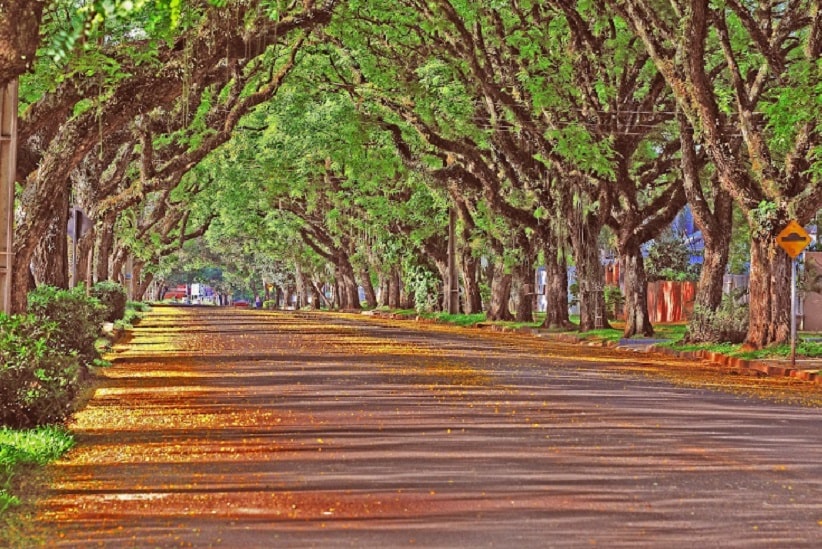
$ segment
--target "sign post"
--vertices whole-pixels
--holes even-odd
[[[797,279],[796,259],[801,252],[807,247],[811,240],[806,230],[793,219],[789,223],[776,237],[777,243],[791,258],[791,365],[795,367],[796,361],[796,293]]]

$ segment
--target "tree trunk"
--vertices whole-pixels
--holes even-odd
[[[464,292],[463,297],[463,309],[466,314],[476,314],[482,312],[482,302],[479,283],[477,277],[480,261],[473,257],[470,248],[465,248],[462,253],[462,276]]]
[[[517,284],[515,284],[517,291],[515,318],[516,322],[533,322],[533,301],[534,281],[535,277],[530,260],[524,262],[517,268],[516,273]]]
[[[779,248],[773,235],[763,238],[753,238],[751,244],[751,263],[749,289],[749,327],[745,342],[747,348],[760,349],[769,345],[787,343],[790,339],[790,284],[791,258]]]
[[[546,286],[545,290],[546,300],[546,317],[541,326],[546,329],[567,329],[572,326],[569,317],[568,286],[568,275],[566,263],[563,256],[560,260],[558,247],[555,242],[550,239],[545,246],[546,272]]]
[[[79,282],[85,282],[87,287],[90,287],[90,277],[92,270],[92,266],[95,236],[95,231],[91,230],[80,238],[79,244],[77,248],[77,280],[72,282],[76,285]]]
[[[723,288],[723,279],[727,265],[733,225],[733,203],[730,193],[721,187],[717,178],[712,178],[710,188],[713,201],[713,211],[703,191],[703,185],[700,175],[701,164],[696,153],[696,146],[692,136],[693,130],[683,113],[677,112],[677,118],[680,128],[681,154],[681,162],[684,179],[684,187],[695,223],[702,233],[704,246],[703,253],[703,263],[695,297],[695,311],[694,320],[704,312],[716,310],[721,304]]]
[[[625,305],[625,328],[622,336],[628,338],[640,333],[647,337],[653,336],[654,330],[650,321],[647,304],[647,293],[648,283],[641,251],[639,245],[634,242],[628,242],[620,254],[620,266],[625,275],[624,291]]]
[[[598,238],[603,225],[595,214],[578,212],[577,217],[571,216],[572,225],[570,233],[576,266],[576,275],[579,294],[580,324],[580,331],[610,328],[606,313],[604,297],[604,271],[601,260],[598,244]]]
[[[695,303],[700,309],[714,311],[718,308],[722,300],[723,286],[723,281],[728,262],[731,231],[730,226],[725,234],[719,235],[718,238],[704,238],[703,262],[699,280],[697,285]]]
[[[145,297],[146,292],[151,285],[154,279],[154,273],[146,273],[140,281],[136,288],[134,299],[136,301],[143,301]],[[142,271],[142,265],[140,269]]]
[[[353,269],[348,256],[345,252],[338,252],[336,269],[337,271],[337,280],[340,296],[339,303],[342,310],[358,310],[362,309],[359,297],[358,287]]]
[[[312,304],[314,308],[318,310],[321,309],[321,303],[325,304],[326,308],[331,309],[333,308],[333,304],[327,298],[324,293],[319,286],[317,282],[312,280],[311,282],[312,294]]]
[[[367,268],[362,268],[360,272],[361,284],[364,290],[366,303],[369,309],[375,309],[377,306],[377,300],[376,295],[369,271]]]
[[[127,253],[124,248],[119,248],[115,253],[111,263],[112,264],[110,276],[110,280],[118,282],[125,286],[125,281],[123,277],[123,268],[127,259]]]
[[[96,259],[95,276],[94,278],[95,282],[105,281],[110,279],[110,263],[114,242],[114,236],[113,227],[115,219],[115,214],[107,214],[100,225],[100,229],[98,233],[95,253]]]
[[[401,305],[401,286],[402,288],[401,277],[399,267],[393,267],[391,271],[391,277],[389,287],[389,292],[388,307],[391,309],[400,309]]]
[[[33,261],[35,279],[38,285],[45,284],[65,289],[69,287],[68,237],[67,233],[68,211],[68,194],[66,193],[65,200],[61,202],[55,216],[44,237],[38,244],[35,250]]]
[[[487,317],[491,321],[513,321],[514,317],[511,313],[509,307],[513,275],[509,273],[505,273],[502,258],[500,258],[495,262],[493,279],[491,287],[491,301]]]
[[[379,307],[389,307],[390,280],[390,275],[380,273],[379,278],[378,303]]]

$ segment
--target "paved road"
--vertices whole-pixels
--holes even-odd
[[[664,366],[660,357],[556,344],[516,335],[470,335],[441,327],[359,320],[353,317],[206,309],[157,309],[136,332],[86,409],[76,419],[79,446],[51,470],[51,481],[38,508],[38,533],[50,546],[355,547],[810,547],[822,547],[822,433],[819,409],[675,385],[643,371]]]

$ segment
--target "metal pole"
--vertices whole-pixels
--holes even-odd
[[[796,364],[796,305],[797,265],[796,259],[791,259],[791,267],[792,265],[791,274],[791,364],[794,368]]]

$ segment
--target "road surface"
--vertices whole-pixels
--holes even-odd
[[[206,308],[159,308],[144,320],[130,343],[116,347],[117,359],[86,408],[75,419],[78,446],[48,471],[50,479],[36,509],[36,528],[25,535],[53,547],[590,547],[822,547],[822,417],[819,409],[757,396],[806,391],[802,399],[819,401],[819,386],[757,388],[762,380],[689,371],[687,363],[665,357],[554,343],[516,334],[481,334],[475,330],[361,319],[352,315],[300,314]]]

